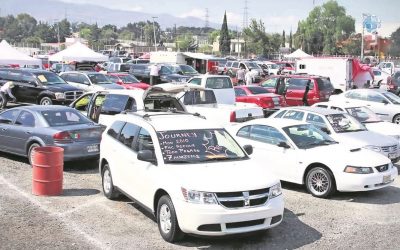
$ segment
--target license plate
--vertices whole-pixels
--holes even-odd
[[[89,153],[94,152],[98,152],[99,150],[99,146],[98,144],[95,144],[87,146],[87,152]]]
[[[387,183],[391,182],[391,175],[387,175],[383,176],[383,183]]]
[[[388,156],[389,159],[394,159],[398,157],[398,154],[396,153],[389,153]]]

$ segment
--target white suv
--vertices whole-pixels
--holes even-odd
[[[156,217],[161,236],[168,242],[178,241],[186,233],[204,235],[226,235],[267,229],[278,225],[282,220],[284,205],[279,180],[272,176],[259,164],[248,156],[252,151],[252,147],[248,145],[241,148],[225,129],[193,114],[157,112],[137,112],[114,116],[114,122],[107,128],[102,137],[99,169],[102,176],[103,192],[107,198],[112,199],[122,193],[139,203]]]

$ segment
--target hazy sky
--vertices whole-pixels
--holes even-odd
[[[228,21],[228,25],[230,29],[242,28],[245,0],[141,0],[143,1],[132,0],[55,0],[57,1],[92,4],[115,9],[139,11],[152,14],[165,13],[180,17],[191,16],[197,17],[205,19],[206,13],[206,8],[208,9],[209,21],[215,23],[222,23],[223,15],[224,11],[227,10]],[[249,19],[254,18],[263,20],[266,26],[267,32],[282,32],[283,28],[288,33],[292,27],[293,33],[296,31],[298,21],[306,18],[310,10],[315,6],[322,4],[328,0],[285,0],[281,1],[273,0],[247,0],[248,14]],[[383,35],[388,36],[400,26],[400,0],[337,0],[340,5],[345,7],[347,12],[356,19],[356,30],[361,32],[361,25],[362,13],[369,13],[378,16],[382,24],[379,33]]]

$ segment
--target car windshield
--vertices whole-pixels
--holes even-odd
[[[361,131],[365,131],[367,130],[364,125],[363,125],[358,121],[354,118],[348,114],[342,113],[344,114],[336,114],[326,115],[326,117],[336,133],[356,132]]]
[[[194,68],[188,65],[181,65],[179,66],[181,71],[185,74],[194,74],[198,73]]]
[[[319,90],[331,90],[333,91],[334,89],[332,84],[331,83],[329,78],[316,78]]]
[[[325,133],[313,125],[309,124],[303,124],[299,125],[296,125],[282,128],[288,136],[296,145],[300,149],[306,149],[325,145],[336,144],[337,142],[335,141]]]
[[[42,116],[43,116],[51,128],[52,127],[61,126],[65,126],[81,124],[93,123],[92,121],[87,118],[77,111],[72,109],[67,109],[65,110],[51,110],[41,111]]]
[[[246,64],[248,68],[255,69],[260,69],[260,67],[257,63],[253,62],[248,62],[244,63]]]
[[[346,108],[346,111],[352,116],[362,123],[371,123],[382,122],[382,120],[371,110],[365,107],[353,107],[349,108]]]
[[[386,92],[382,93],[386,98],[390,100],[393,104],[398,104],[396,105],[400,104],[400,97],[390,92]]]
[[[230,135],[223,129],[199,129],[195,130],[160,131],[156,133],[159,141],[164,161],[166,164],[171,163],[196,163],[204,161],[229,160],[247,158],[245,153]]]
[[[56,74],[51,72],[36,72],[38,73],[34,73],[34,74],[41,84],[46,85],[64,84],[66,84],[66,82],[60,77]]]
[[[269,64],[269,67],[272,69],[279,69],[280,68],[279,65],[275,64]]]
[[[119,75],[121,76],[117,76],[125,83],[139,83],[140,81],[138,79],[131,75]]]
[[[93,84],[111,84],[111,83],[107,77],[105,75],[101,74],[88,74],[89,79],[90,79]]]
[[[247,87],[247,88],[251,93],[255,95],[260,94],[264,94],[269,93],[265,88],[261,87]]]

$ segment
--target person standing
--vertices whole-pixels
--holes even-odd
[[[14,87],[15,86],[13,82],[12,81],[8,81],[10,82],[6,82],[3,86],[0,87],[0,109],[2,109],[6,108],[7,102],[7,95],[12,98],[15,103],[16,101],[16,97],[12,94],[12,90]]]
[[[245,75],[245,79],[246,85],[251,85],[253,82],[253,74],[252,76],[251,67],[249,70]]]
[[[245,80],[245,76],[246,72],[244,68],[242,67],[240,67],[236,74],[237,79],[238,83],[236,84],[240,85],[244,85]]]
[[[304,106],[309,106],[308,99],[308,95],[310,88],[311,81],[309,81],[311,80],[307,81],[305,88],[304,94],[302,100]]]
[[[159,83],[158,78],[159,80],[159,68],[157,64],[154,64],[150,66],[150,85],[155,85]]]

